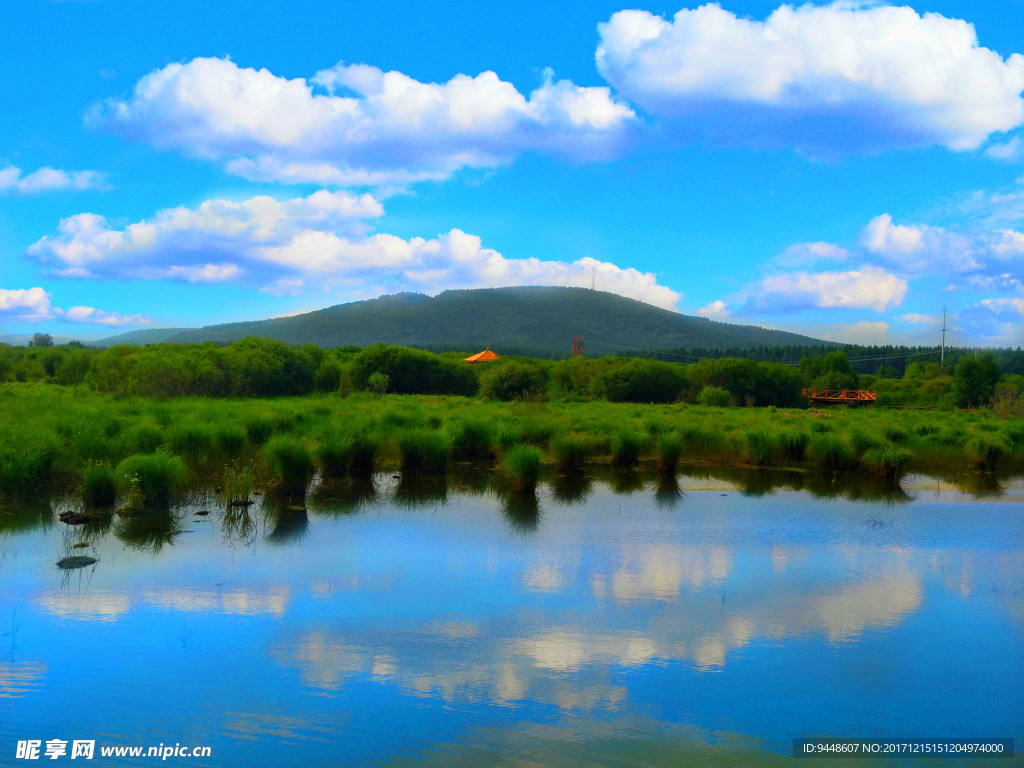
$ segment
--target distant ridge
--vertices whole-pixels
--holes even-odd
[[[432,348],[461,348],[475,351],[489,345],[493,350],[533,350],[558,356],[571,351],[573,337],[585,333],[588,355],[629,354],[631,349],[656,350],[687,348],[739,348],[813,345],[827,343],[810,337],[753,326],[729,324],[680,314],[610,293],[581,288],[553,287],[517,287],[445,291],[434,298],[418,293],[402,293],[335,306],[290,317],[210,326],[199,329],[156,329],[138,331],[103,340],[100,345],[116,343],[194,343],[210,341],[228,343],[249,336],[268,337],[295,344],[310,343],[325,347],[382,343]]]
[[[137,345],[142,346],[148,344],[161,343],[165,342],[172,337],[196,329],[186,328],[154,328],[130,331],[100,340],[89,342],[91,346],[100,347],[107,347],[119,344]]]

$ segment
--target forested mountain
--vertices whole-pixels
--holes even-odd
[[[174,336],[195,329],[185,328],[154,328],[130,331],[97,341],[89,342],[90,346],[101,347],[107,347],[117,344],[144,345],[164,342]]]
[[[632,350],[687,348],[737,348],[808,345],[822,343],[808,337],[752,326],[734,325],[676,313],[614,294],[580,288],[549,287],[506,288],[446,291],[433,298],[411,292],[340,305],[296,316],[214,326],[181,332],[165,340],[173,343],[230,342],[249,336],[268,337],[295,344],[311,343],[326,347],[383,343],[432,348],[483,349],[486,345],[499,352],[527,352],[547,356],[571,353],[573,338],[585,333],[588,356],[628,353]]]

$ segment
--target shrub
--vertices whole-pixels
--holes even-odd
[[[358,389],[368,390],[370,377],[377,372],[388,377],[388,391],[397,394],[427,394],[472,396],[477,393],[478,385],[477,377],[472,367],[461,361],[446,359],[428,352],[402,347],[378,344],[366,348],[353,358],[350,370],[353,383]]]
[[[274,491],[292,494],[304,494],[307,486],[313,474],[313,464],[310,452],[306,445],[298,439],[278,436],[268,441],[263,448],[263,454],[274,478]]]
[[[367,378],[367,390],[379,397],[383,396],[387,392],[390,382],[390,377],[386,374],[380,371],[376,371]]]
[[[602,371],[597,377],[594,383],[595,394],[613,402],[659,403],[671,403],[677,401],[687,382],[685,372],[681,365],[653,360],[631,360]]]
[[[702,388],[697,398],[697,403],[704,406],[725,407],[730,405],[730,395],[728,391],[720,387],[708,385]]]
[[[84,504],[89,507],[100,508],[106,508],[114,505],[117,496],[116,483],[114,472],[108,464],[98,463],[92,463],[85,469],[82,495]]]
[[[502,471],[512,482],[514,488],[517,492],[530,494],[535,491],[540,472],[542,456],[540,451],[536,446],[522,445],[512,447],[505,455],[502,464]]]
[[[648,437],[642,433],[626,430],[621,430],[612,437],[611,446],[613,463],[620,468],[636,466],[642,453],[648,442]]]
[[[428,430],[414,430],[403,433],[398,441],[402,456],[401,468],[403,473],[414,474],[439,474],[445,471],[450,451],[450,442],[448,436],[438,431]]]
[[[480,392],[484,397],[506,401],[538,398],[547,388],[547,375],[544,369],[534,363],[512,360],[507,362],[489,363],[480,375]]]
[[[128,457],[119,463],[115,471],[118,482],[123,492],[133,496],[137,495],[143,503],[162,503],[167,501],[184,480],[186,473],[185,467],[180,458],[171,455],[161,450],[151,454],[136,454]]]

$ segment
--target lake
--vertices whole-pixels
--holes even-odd
[[[1016,738],[1017,758],[974,761],[984,765],[1020,764],[1024,723],[1024,493],[1020,484],[965,493],[929,478],[909,478],[906,493],[820,495],[755,480],[681,477],[676,485],[637,475],[542,484],[536,502],[499,496],[476,477],[409,483],[381,474],[375,487],[318,488],[306,501],[262,499],[248,510],[225,511],[212,496],[197,495],[184,505],[105,523],[71,527],[56,520],[66,501],[0,507],[0,764],[31,764],[14,758],[18,740],[92,740],[100,746],[208,745],[211,758],[167,758],[167,764],[243,766],[584,766],[791,765],[795,737]],[[83,568],[60,569],[56,562],[70,555],[97,559]],[[154,758],[119,757],[107,765],[153,765]],[[964,765],[967,760],[927,759],[921,765]],[[917,764],[906,758],[862,764]]]

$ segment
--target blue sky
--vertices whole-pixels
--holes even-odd
[[[0,335],[40,332],[89,340],[136,328],[198,325],[287,314],[397,291],[530,284],[586,285],[684,312],[862,343],[935,343],[943,305],[949,308],[952,343],[1018,346],[1024,335],[1024,1],[918,2],[913,7],[851,2],[790,6],[755,1],[686,6],[611,2],[490,4],[228,0],[10,0],[0,5],[4,44],[0,139]]]

